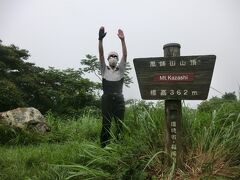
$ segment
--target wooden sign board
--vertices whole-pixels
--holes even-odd
[[[201,55],[197,56],[189,56],[167,57],[136,58],[133,60],[142,99],[149,100],[203,100],[207,99],[210,85],[212,77],[214,67],[216,59],[216,55]]]

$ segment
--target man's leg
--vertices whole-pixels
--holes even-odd
[[[123,129],[123,125],[125,109],[125,104],[123,95],[117,95],[115,98],[113,105],[114,105],[113,110],[114,120],[115,118],[116,124],[116,138],[119,139],[120,133],[121,133]]]
[[[109,142],[110,136],[111,120],[111,107],[112,109],[111,104],[112,104],[111,100],[107,95],[103,95],[102,98],[102,126],[101,135],[100,137],[101,147],[105,147]]]

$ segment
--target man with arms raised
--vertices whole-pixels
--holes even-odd
[[[117,52],[110,52],[107,57],[108,65],[106,64],[105,59],[103,47],[103,39],[106,35],[104,27],[101,27],[99,31],[99,58],[101,66],[102,82],[103,91],[102,100],[102,127],[100,139],[101,147],[105,147],[109,142],[110,138],[110,134],[111,122],[113,118],[115,120],[117,129],[116,136],[118,139],[123,127],[122,123],[124,119],[125,106],[124,97],[122,93],[124,77],[124,72],[126,67],[127,51],[125,41],[125,37],[123,32],[120,28],[118,31],[118,36],[121,41],[122,47],[122,56],[119,63],[119,56]]]

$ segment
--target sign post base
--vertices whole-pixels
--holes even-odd
[[[166,149],[167,151],[170,155],[174,164],[175,162],[177,167],[181,167],[182,161],[182,153],[181,141],[182,143],[181,136],[181,129],[182,109],[181,100],[166,100],[165,103],[165,122],[167,127],[166,136]]]

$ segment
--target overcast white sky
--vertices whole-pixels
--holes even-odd
[[[142,57],[159,57],[163,56],[163,44],[175,42],[181,44],[181,55],[185,56],[190,55],[204,55],[215,54],[217,58],[211,86],[221,92],[231,92],[236,91],[238,96],[240,83],[240,60],[239,56],[240,46],[240,0],[130,0],[0,0],[0,38],[5,45],[14,44],[20,48],[29,50],[31,56],[29,60],[39,66],[46,68],[50,66],[63,69],[68,68],[79,69],[81,60],[87,54],[98,55],[98,29],[103,25],[108,33],[104,41],[105,54],[113,50],[121,52],[121,45],[117,35],[118,28],[122,28],[125,33],[128,52],[128,61],[131,62],[133,70],[130,75],[134,77],[134,84],[129,88],[124,88],[124,92],[126,99],[133,98],[141,99],[134,68],[132,62],[133,58]],[[221,96],[221,94],[210,88],[208,99],[214,96]],[[194,106],[202,101],[187,101],[187,104]]]

